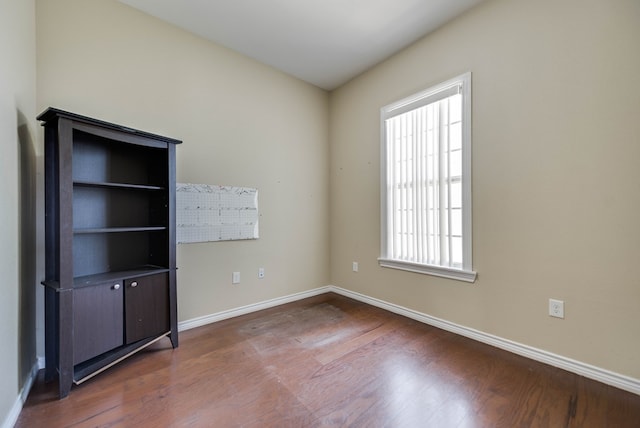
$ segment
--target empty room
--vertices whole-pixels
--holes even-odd
[[[640,280],[633,275],[640,256],[640,119],[640,2],[633,0],[421,0],[347,1],[3,0],[0,15],[0,272],[4,280],[0,309],[1,427],[96,427],[100,426],[243,427],[636,427],[640,420]]]

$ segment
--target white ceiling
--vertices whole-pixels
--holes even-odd
[[[324,89],[332,90],[417,40],[483,0],[119,0],[124,3],[310,83]]]

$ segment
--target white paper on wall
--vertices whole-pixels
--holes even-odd
[[[253,188],[185,183],[177,183],[176,190],[176,232],[177,243],[188,243],[235,240],[258,239],[258,190]]]

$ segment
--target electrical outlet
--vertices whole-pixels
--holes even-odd
[[[353,272],[358,272],[359,267],[358,262],[354,262],[356,261],[352,262],[352,268]]]
[[[552,299],[549,299],[549,315],[553,317],[562,318],[563,320],[564,316],[564,301]]]
[[[260,269],[259,267],[258,273],[258,277],[259,279],[263,279],[265,276],[265,269],[261,267]]]
[[[239,284],[240,282],[240,272],[233,272],[232,277],[232,284]]]

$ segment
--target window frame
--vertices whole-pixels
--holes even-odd
[[[474,282],[478,273],[473,271],[472,256],[472,221],[471,188],[471,72],[467,72],[398,101],[382,107],[380,111],[381,183],[380,193],[381,197],[381,255],[378,259],[380,266],[436,276],[468,282]],[[455,93],[460,93],[462,97],[462,203],[462,267],[458,268],[441,265],[417,263],[389,257],[388,240],[388,212],[387,175],[389,171],[387,151],[387,137],[386,120],[448,97]]]

